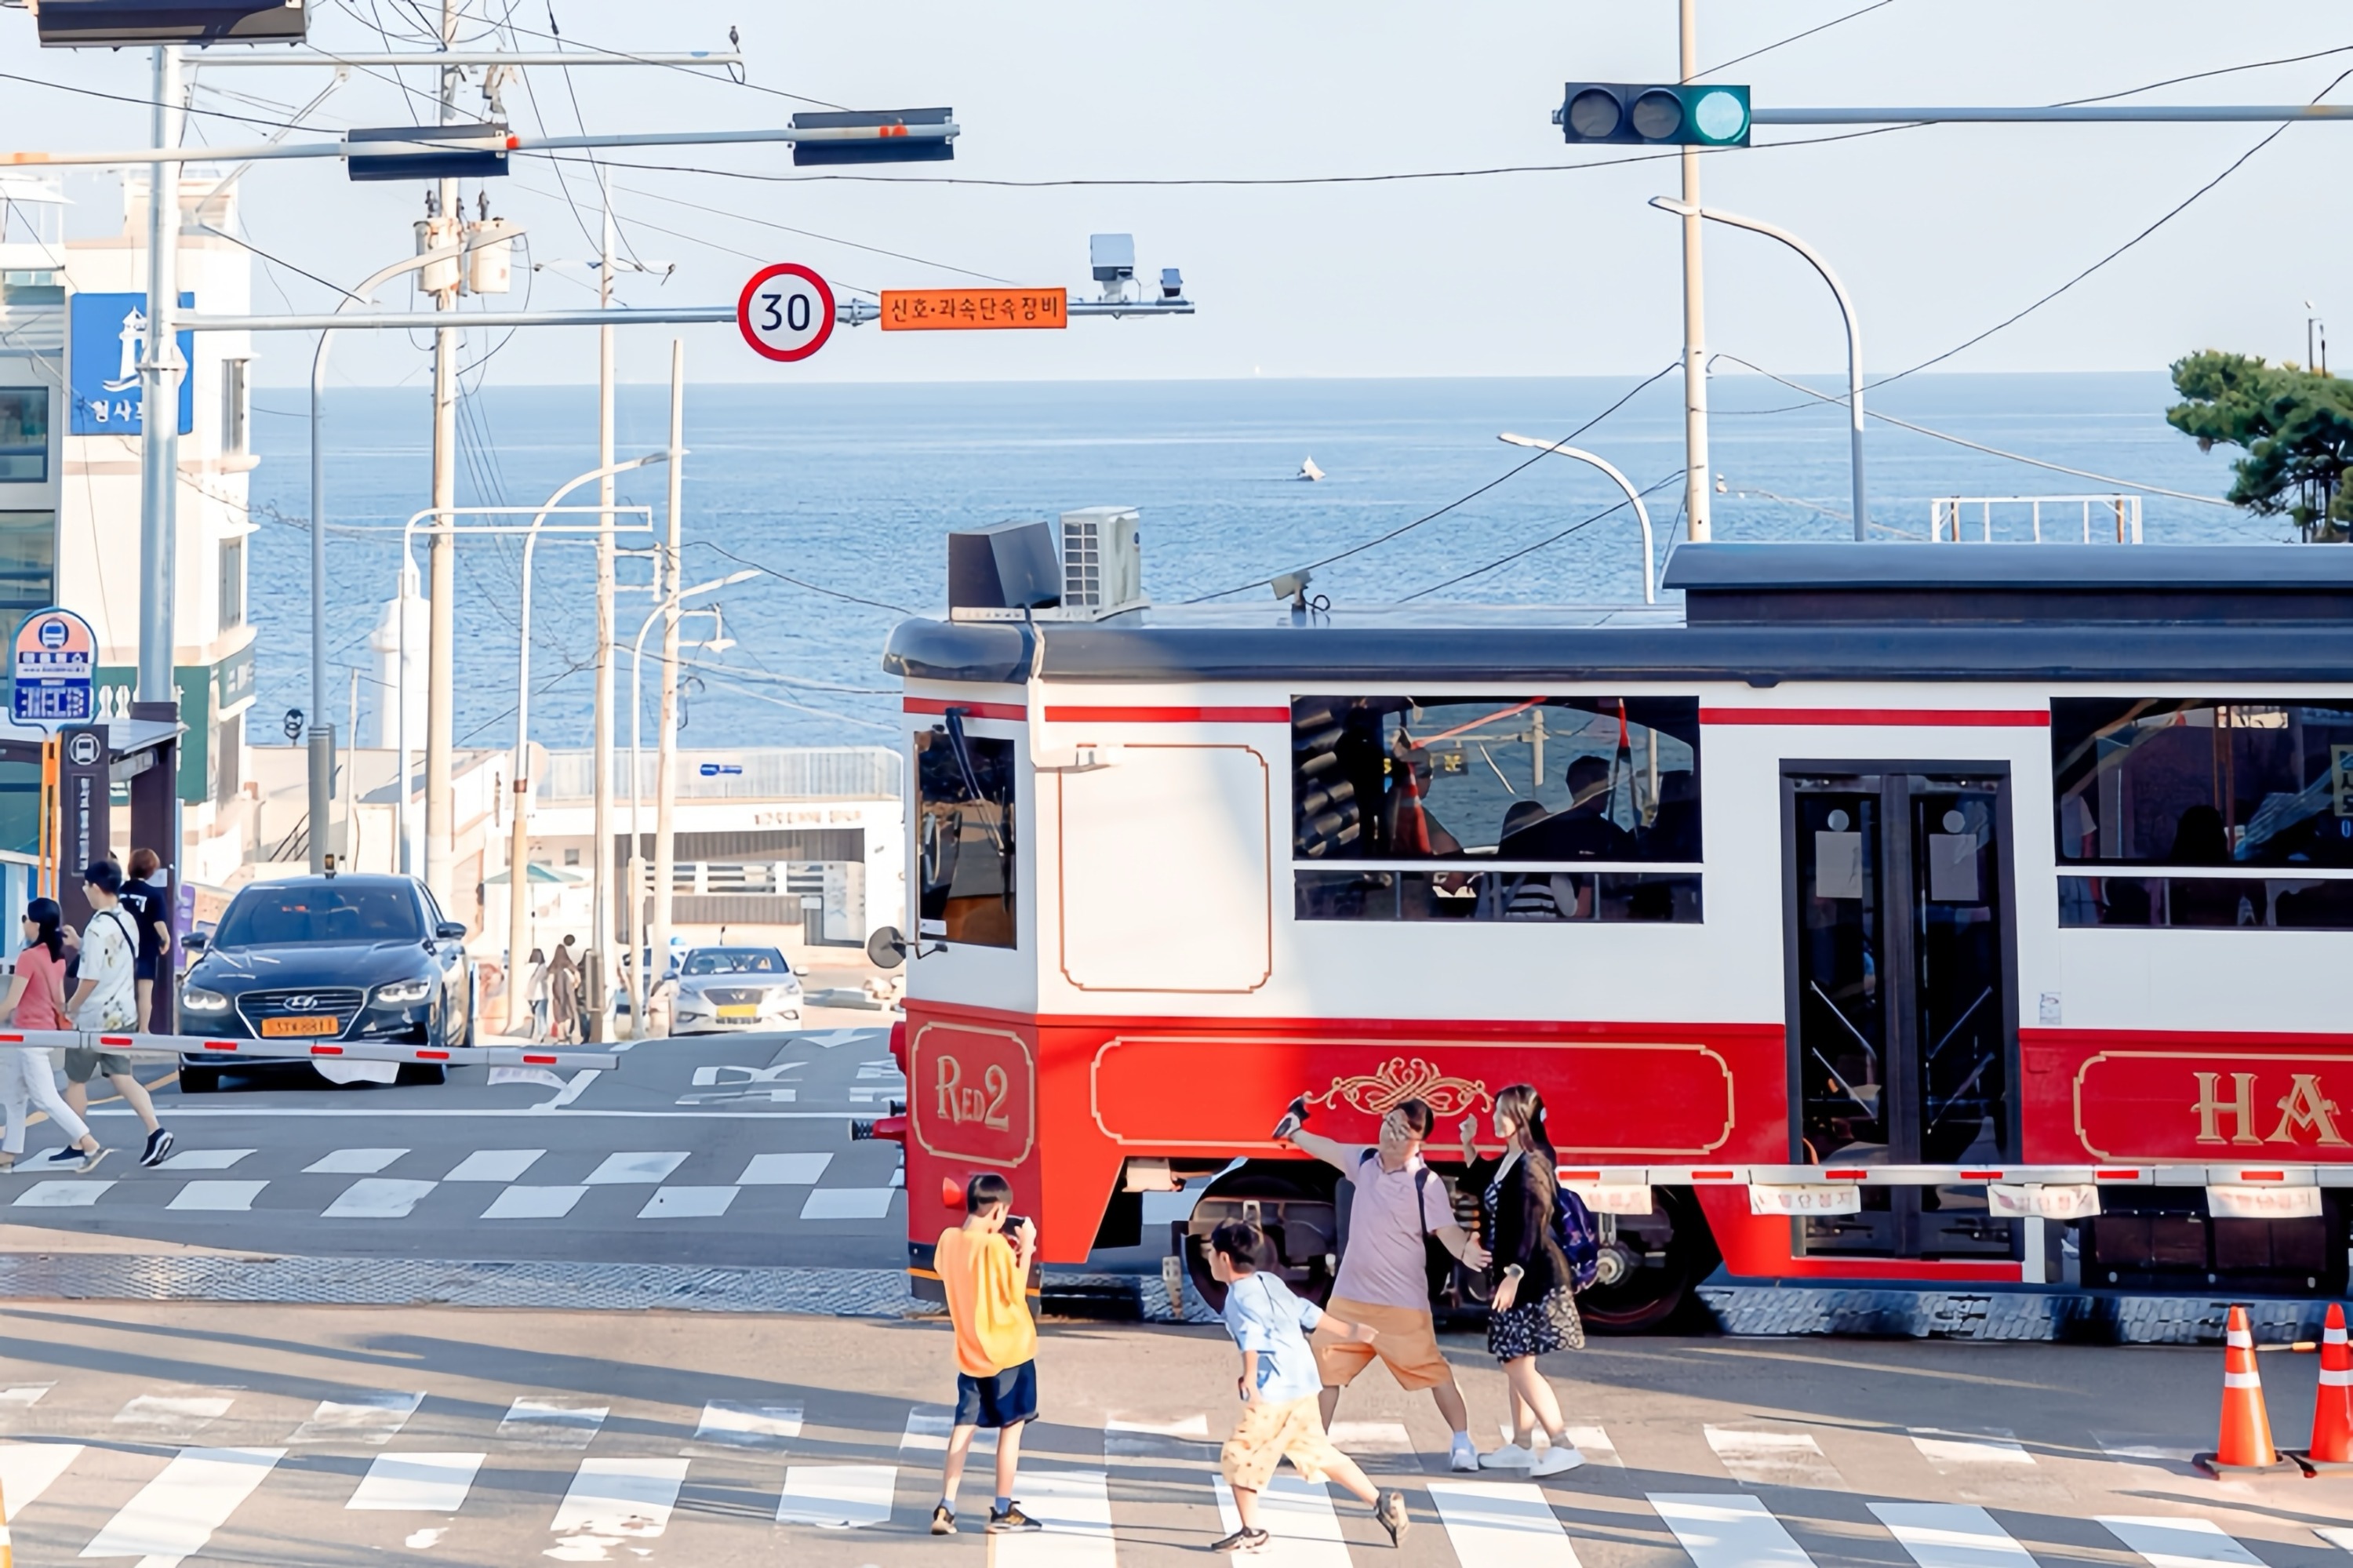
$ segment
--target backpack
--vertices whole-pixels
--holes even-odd
[[[1457,1264],[1455,1258],[1429,1230],[1426,1210],[1426,1198],[1430,1182],[1440,1179],[1425,1164],[1415,1171],[1415,1204],[1425,1251],[1425,1270],[1427,1292],[1434,1310],[1445,1309],[1450,1304]],[[1366,1150],[1358,1162],[1360,1170],[1365,1161],[1377,1159],[1377,1150]]]
[[[1600,1245],[1598,1229],[1588,1207],[1572,1190],[1556,1182],[1552,1215],[1552,1234],[1569,1265],[1571,1289],[1579,1293],[1590,1287],[1599,1275]]]

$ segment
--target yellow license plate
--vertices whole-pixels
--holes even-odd
[[[306,1015],[266,1019],[261,1022],[260,1033],[265,1038],[332,1036],[340,1033],[340,1021],[332,1015]]]
[[[723,1021],[735,1021],[749,1022],[757,1019],[757,1005],[722,1005],[717,1008],[717,1017]]]

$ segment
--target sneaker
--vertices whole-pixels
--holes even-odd
[[[1535,1458],[1531,1469],[1532,1477],[1541,1478],[1558,1474],[1582,1466],[1586,1461],[1580,1450],[1572,1444],[1562,1443],[1552,1446],[1542,1457]]]
[[[159,1126],[148,1138],[141,1160],[142,1166],[150,1168],[159,1165],[172,1150],[175,1141],[173,1135],[168,1129]]]
[[[991,1533],[1035,1531],[1042,1529],[1040,1522],[1025,1514],[1017,1500],[1009,1503],[1006,1510],[1001,1514],[991,1505],[987,1529]]]
[[[930,1533],[935,1536],[952,1535],[957,1532],[955,1514],[948,1505],[944,1502],[934,1507],[931,1520]]]
[[[1537,1456],[1530,1449],[1513,1442],[1497,1449],[1480,1456],[1478,1462],[1482,1468],[1530,1468],[1537,1463]]]
[[[102,1145],[80,1155],[79,1171],[86,1172],[95,1169],[98,1164],[111,1151],[106,1147]]]
[[[1294,1097],[1271,1133],[1271,1139],[1278,1142],[1285,1140],[1293,1133],[1305,1125],[1309,1113],[1305,1097]]]
[[[1466,1436],[1457,1434],[1451,1446],[1450,1462],[1451,1470],[1459,1472],[1476,1472],[1481,1467],[1481,1457]]]
[[[1212,1543],[1209,1549],[1216,1552],[1255,1554],[1267,1546],[1270,1537],[1265,1530],[1244,1527]]]
[[[1404,1493],[1398,1490],[1391,1490],[1383,1494],[1375,1510],[1375,1520],[1387,1531],[1393,1546],[1399,1546],[1410,1524]]]

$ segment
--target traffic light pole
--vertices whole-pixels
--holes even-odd
[[[1711,473],[1708,450],[1706,369],[1705,366],[1699,147],[1688,144],[1682,146],[1680,159],[1683,207],[1683,270],[1684,340],[1683,375],[1685,401],[1686,477],[1685,500],[1688,540],[1706,543],[1711,537]],[[1695,30],[1695,0],[1680,0],[1680,80],[1689,84],[1698,74]]]

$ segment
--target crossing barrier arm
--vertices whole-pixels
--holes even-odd
[[[151,1059],[192,1056],[226,1059],[241,1057],[276,1061],[302,1059],[379,1061],[458,1065],[511,1065],[612,1070],[620,1065],[616,1054],[531,1047],[439,1047],[392,1042],[234,1039],[200,1035],[70,1031],[0,1031],[0,1049],[87,1049]]]

